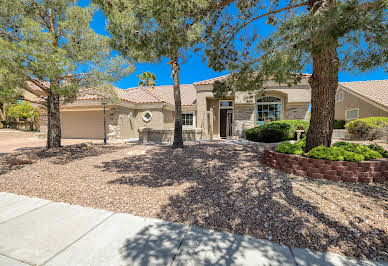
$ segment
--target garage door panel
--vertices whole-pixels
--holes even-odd
[[[61,116],[62,138],[76,138],[99,139],[103,139],[104,135],[103,118],[103,111],[62,111]]]

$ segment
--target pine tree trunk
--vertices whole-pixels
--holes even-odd
[[[60,123],[59,96],[51,94],[47,98],[48,123],[47,141],[46,148],[53,148],[60,147],[61,145],[61,130]]]
[[[173,57],[175,58],[171,58],[172,75],[173,81],[174,98],[175,102],[175,122],[174,135],[173,148],[183,148],[182,127],[182,119],[181,100],[180,89],[179,78],[180,66],[179,68],[178,56]]]
[[[307,133],[306,146],[307,152],[313,148],[321,145],[329,147],[331,143],[333,128],[335,109],[335,97],[338,84],[339,60],[337,52],[337,48],[338,44],[336,39],[326,40],[324,44],[321,38],[320,40],[312,40],[312,59],[313,73],[309,80],[309,83],[311,87],[311,111],[310,126]],[[334,4],[334,1],[329,1],[325,4]]]

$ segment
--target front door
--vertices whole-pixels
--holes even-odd
[[[232,131],[233,113],[233,109],[220,109],[220,136],[221,138],[225,138],[231,136],[232,136]]]

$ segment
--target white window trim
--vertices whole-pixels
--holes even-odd
[[[349,120],[358,119],[359,117],[359,108],[352,108],[354,109],[349,109],[345,110],[345,120]],[[357,110],[357,117],[355,118],[348,118],[348,112],[353,111],[353,110]]]
[[[180,113],[183,115],[184,114],[193,114],[193,125],[182,125],[183,128],[196,128],[196,116],[194,111],[186,111],[188,112],[184,112]]]
[[[234,123],[235,119],[235,110],[234,112],[235,101],[233,100],[219,100],[218,107],[219,105],[218,112],[218,137],[220,137],[220,121],[221,123],[220,116],[220,110],[223,109],[232,109],[233,114],[232,117],[233,121],[231,122]],[[230,101],[232,102],[232,106],[221,106],[221,102],[223,101]],[[232,134],[233,136],[233,131]]]
[[[142,118],[144,122],[150,122],[152,118],[152,112],[150,111],[144,111],[142,114]],[[148,114],[151,116],[148,118],[144,117]]]
[[[340,92],[337,92],[335,97],[336,101],[336,102],[340,102],[344,101],[344,92],[342,91],[338,91]],[[337,100],[337,95],[342,95],[341,99],[339,100]]]
[[[254,111],[255,116],[254,119],[254,125],[257,126],[258,126],[257,115],[257,107],[258,105],[269,104],[279,104],[279,102],[263,102],[257,103],[257,100],[264,97],[268,96],[271,97],[275,97],[281,100],[280,102],[281,104],[280,120],[284,120],[284,100],[283,98],[276,95],[267,95],[259,97],[258,96],[255,100]]]

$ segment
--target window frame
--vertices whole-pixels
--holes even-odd
[[[335,98],[336,102],[340,102],[344,101],[344,92],[341,90],[342,91],[338,91],[335,96]],[[340,99],[338,99],[336,98],[340,95],[341,95]]]
[[[193,111],[185,111],[187,112],[183,112],[181,113],[182,117],[182,127],[185,128],[195,128],[196,126],[196,119],[195,112]],[[183,115],[185,115],[188,114],[193,115],[193,124],[191,125],[184,125],[183,122],[184,122]]]
[[[345,120],[354,120],[359,118],[359,108],[351,108],[353,109],[349,109],[345,110]],[[353,118],[349,118],[348,116],[348,112],[355,111],[353,110],[357,110],[357,117]]]
[[[255,115],[255,125],[260,125],[258,119],[258,106],[261,105],[268,105],[272,104],[276,105],[280,104],[280,109],[279,120],[274,120],[276,121],[283,120],[284,110],[283,111],[284,103],[283,98],[276,95],[266,95],[255,99],[255,105],[254,109]],[[258,102],[258,100],[263,98],[265,97],[273,97],[278,99],[281,101],[273,102]],[[264,125],[264,121],[259,121],[262,122],[263,122]]]

